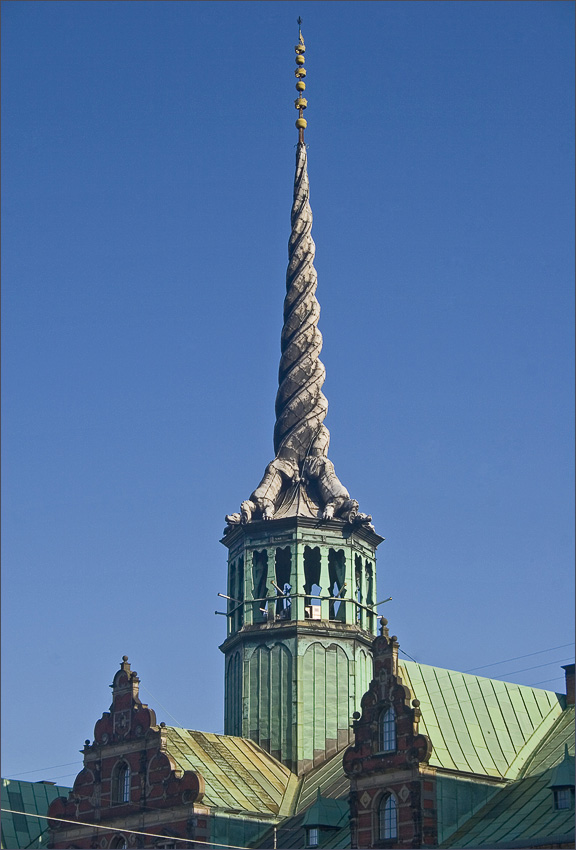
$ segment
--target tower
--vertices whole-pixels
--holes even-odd
[[[223,543],[228,548],[227,637],[220,648],[225,656],[225,733],[252,739],[299,775],[345,747],[351,739],[350,721],[372,677],[371,647],[377,630],[375,551],[383,539],[375,532],[370,516],[358,512],[358,505],[340,481],[328,456],[329,433],[324,423],[328,405],[322,390],[326,371],[319,358],[323,340],[317,326],[320,310],[315,294],[317,284],[305,141],[305,46],[300,30],[296,53],[296,99],[298,139],[281,346],[274,440],[275,457],[267,466],[261,482],[237,513],[227,515]]]

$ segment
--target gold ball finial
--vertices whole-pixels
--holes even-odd
[[[306,85],[303,78],[306,76],[306,69],[303,67],[305,63],[305,45],[301,30],[302,19],[299,16],[297,21],[299,26],[298,43],[295,47],[295,51],[296,55],[295,60],[297,67],[295,71],[296,81],[296,87],[298,95],[295,101],[295,107],[299,112],[299,116],[295,123],[299,133],[299,143],[304,143],[304,130],[307,126],[307,122],[302,115],[307,106],[307,101],[302,94],[306,90]]]

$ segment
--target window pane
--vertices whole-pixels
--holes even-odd
[[[131,778],[131,773],[130,768],[126,763],[122,763],[115,768],[112,784],[114,803],[119,804],[121,803],[130,802]]]
[[[317,847],[319,842],[319,832],[318,828],[309,828],[308,843],[310,847]]]
[[[571,808],[571,796],[570,789],[566,788],[561,788],[554,791],[555,799],[555,808],[558,810]]]
[[[390,795],[382,799],[379,809],[379,837],[382,839],[393,839],[397,838],[397,827],[396,804],[395,798]]]
[[[121,798],[122,802],[130,802],[130,788],[131,780],[130,771],[129,767],[125,767],[124,771],[121,774],[121,779],[122,783],[121,788]]]
[[[394,708],[391,705],[387,710],[383,711],[380,716],[380,751],[385,752],[394,751],[396,748],[396,721]]]

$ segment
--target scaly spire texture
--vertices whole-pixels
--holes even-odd
[[[319,357],[322,346],[322,336],[317,326],[321,308],[315,296],[318,276],[314,267],[315,245],[311,235],[312,213],[309,201],[309,188],[306,146],[299,142],[297,149],[293,204],[291,215],[291,229],[284,309],[284,321],[281,338],[281,359],[279,369],[279,387],[276,400],[276,423],[274,431],[274,448],[276,456],[282,456],[298,463],[303,461],[315,440],[325,443],[323,454],[327,450],[328,432],[322,425],[328,409],[328,402],[321,389],[325,379],[325,369]]]

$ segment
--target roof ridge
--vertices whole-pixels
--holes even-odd
[[[575,706],[567,706],[559,716],[555,720],[541,740],[532,751],[519,771],[517,779],[524,778],[530,775],[528,772],[536,757],[546,745],[554,735],[558,734],[558,729],[561,724],[566,722],[567,718],[574,714]],[[570,731],[573,727],[573,723],[570,723]],[[572,733],[569,737],[573,738]],[[560,762],[563,756],[561,755]]]
[[[543,689],[529,685],[525,685],[505,680],[478,675],[472,672],[467,672],[414,661],[402,659],[398,661],[399,666],[407,666],[408,670],[412,667],[424,667],[448,673],[452,673],[476,679],[481,679],[489,681],[498,682],[502,684],[509,685],[520,689],[541,692],[551,694],[558,696],[565,696],[553,690]]]

